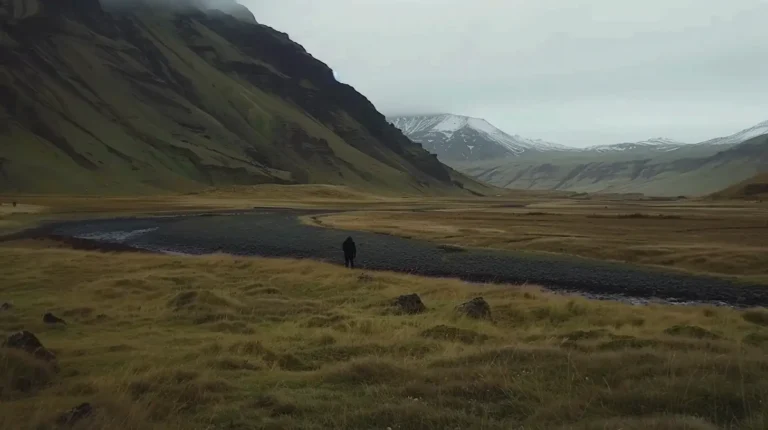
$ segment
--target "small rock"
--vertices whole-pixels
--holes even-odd
[[[62,319],[57,317],[51,313],[46,313],[43,318],[43,322],[47,324],[62,324],[66,325],[66,322]]]
[[[29,331],[20,331],[9,336],[3,343],[2,347],[12,348],[22,350],[42,360],[51,362],[56,360],[55,355],[44,347],[37,337]]]
[[[467,317],[477,319],[491,319],[491,310],[489,304],[482,297],[478,297],[460,305],[456,309],[457,311]]]
[[[395,299],[392,306],[396,307],[399,312],[407,314],[417,314],[422,313],[426,311],[426,307],[420,298],[417,294],[412,294],[408,295],[402,295]]]
[[[0,306],[0,311],[9,311],[9,310],[13,309],[13,305],[9,303],[5,302],[7,303],[2,303]]]
[[[57,420],[57,425],[73,425],[79,421],[90,416],[93,412],[93,408],[90,403],[83,403],[60,415]]]

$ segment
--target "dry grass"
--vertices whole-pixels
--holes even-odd
[[[377,232],[430,240],[449,245],[556,253],[605,260],[611,260],[738,277],[749,281],[768,283],[768,206],[748,203],[714,204],[703,202],[643,202],[552,200],[531,204],[524,208],[454,208],[425,212],[401,211],[395,212],[373,211],[333,214],[312,221],[325,226]]]
[[[385,196],[342,186],[324,185],[295,185],[291,186],[261,185],[210,189],[196,193],[125,197],[61,195],[0,195],[0,234],[5,234],[34,226],[43,222],[53,220],[150,214],[178,213],[223,210],[245,210],[258,207],[301,208],[316,208],[344,210],[365,208],[372,209],[411,209],[457,207],[482,207],[495,203],[503,202],[521,193],[505,192],[505,196],[489,198],[426,197],[422,196]],[[545,201],[550,198],[546,193],[522,193],[530,201]],[[12,207],[13,200],[19,203],[17,208]]]
[[[0,302],[11,302],[14,309],[0,313],[2,331],[31,330],[60,357],[58,374],[25,355],[3,350],[0,358],[0,429],[49,429],[58,414],[84,401],[94,404],[94,415],[74,427],[84,429],[445,429],[573,428],[584,429],[766,429],[768,384],[768,318],[762,310],[739,312],[725,308],[639,307],[550,295],[529,287],[488,286],[383,273],[362,274],[315,262],[232,258],[227,256],[193,257],[100,254],[62,250],[32,250],[0,247]],[[453,306],[480,294],[492,305],[493,321],[470,321],[455,316]],[[399,294],[419,293],[429,309],[424,315],[406,316],[388,312],[388,302]],[[68,326],[44,326],[40,316],[49,311],[68,321]],[[18,380],[30,380],[22,391]]]

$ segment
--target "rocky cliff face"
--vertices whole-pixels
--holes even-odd
[[[238,183],[335,183],[421,192],[452,192],[472,182],[446,167],[391,125],[362,94],[334,79],[332,70],[282,33],[257,23],[248,10],[230,0],[137,1],[57,0],[0,0],[0,141],[0,191],[151,192],[160,189],[195,189],[201,186]]]

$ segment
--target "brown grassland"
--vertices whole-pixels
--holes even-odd
[[[560,254],[699,272],[737,278],[752,282],[768,283],[768,204],[743,202],[685,201],[662,201],[582,200],[561,198],[534,202],[520,201],[525,207],[446,208],[435,211],[367,211],[338,213],[306,220],[318,225],[376,232],[429,240],[450,245]]]
[[[59,370],[22,352],[0,348],[0,429],[49,429],[60,413],[86,401],[93,405],[93,415],[70,427],[77,429],[552,429],[768,429],[768,311],[708,307],[636,306],[550,294],[534,287],[493,286],[386,273],[363,273],[316,262],[224,256],[188,257],[139,254],[110,254],[59,249],[44,241],[10,241],[0,245],[0,301],[14,306],[0,313],[1,332],[29,330],[57,355]],[[540,195],[469,200],[427,200],[357,194],[341,188],[258,188],[243,196],[232,190],[193,195],[135,199],[17,196],[20,205],[12,212],[6,208],[5,231],[13,231],[49,219],[167,211],[247,208],[266,205],[365,209],[319,219],[323,222],[423,237],[435,234],[423,216],[461,236],[429,238],[472,246],[497,246],[520,224],[540,235],[583,228],[582,234],[619,249],[637,230],[654,231],[667,241],[672,230],[738,222],[744,246],[764,251],[755,213],[766,208],[695,203],[575,202]],[[480,295],[491,305],[493,321],[470,320],[456,314],[454,306]],[[419,293],[429,310],[419,316],[392,313],[391,301],[400,294]],[[739,242],[726,231],[700,234],[703,240],[737,247]],[[470,243],[470,228],[481,234],[483,228],[508,231],[485,235],[500,237],[499,242]],[[41,317],[48,311],[66,320],[68,325],[45,325]],[[683,218],[625,217],[621,214],[652,213]],[[528,208],[502,207],[525,197]],[[680,235],[680,248],[689,247],[693,236]],[[562,252],[585,255],[565,241]],[[394,231],[393,219],[402,219],[401,230]]]
[[[0,349],[0,429],[49,428],[58,414],[84,401],[93,404],[95,414],[74,427],[85,429],[198,429],[304,428],[375,429],[509,428],[662,429],[766,428],[768,389],[768,312],[705,307],[632,306],[551,295],[532,288],[470,285],[461,282],[382,273],[363,274],[319,263],[212,256],[203,258],[93,253],[65,250],[0,249],[3,272],[0,297],[15,307],[0,315],[2,331],[30,330],[58,355],[60,372],[23,353]],[[454,315],[454,306],[475,296],[483,296],[492,306],[493,321],[471,321]],[[418,292],[430,310],[416,317],[391,314],[388,302],[399,294]],[[68,321],[67,326],[46,326],[40,316],[49,311]],[[21,377],[34,383],[24,392],[14,389]]]

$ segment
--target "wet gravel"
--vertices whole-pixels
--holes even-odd
[[[443,247],[433,243],[371,233],[327,229],[300,223],[296,216],[314,213],[310,211],[270,210],[237,214],[119,219],[71,222],[50,226],[47,232],[58,235],[161,252],[196,254],[222,252],[237,255],[274,257],[307,258],[342,264],[341,242],[349,235],[357,242],[358,254],[357,266],[361,269],[397,271],[429,276],[452,277],[474,282],[533,283],[557,291],[579,293],[590,297],[626,300],[640,303],[656,300],[677,303],[706,303],[743,307],[768,305],[768,287],[738,283],[718,278],[688,275],[670,271],[650,270],[627,265],[572,258],[553,257],[498,251],[460,250]]]

